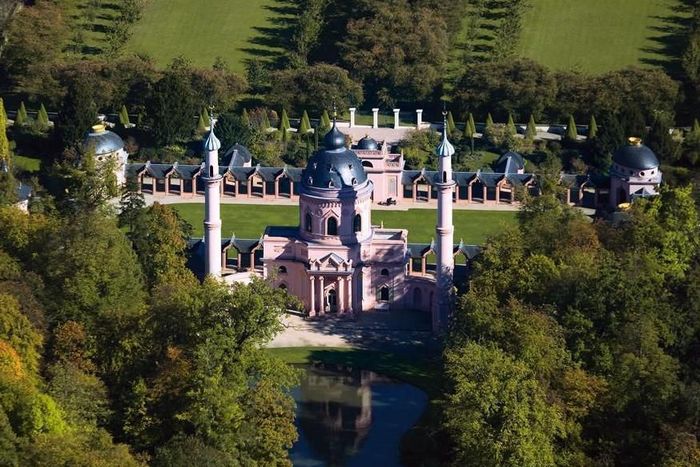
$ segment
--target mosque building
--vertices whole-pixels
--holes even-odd
[[[252,166],[252,156],[246,148],[237,144],[225,151],[223,167],[219,166],[220,143],[212,126],[204,142],[205,159],[201,165],[128,163],[123,140],[103,125],[95,125],[82,142],[84,150],[93,150],[98,162],[114,160],[118,182],[124,183],[127,178],[136,180],[139,191],[184,197],[204,196],[204,239],[193,241],[193,249],[204,262],[202,273],[212,275],[230,283],[249,281],[253,276],[263,277],[299,298],[308,315],[341,314],[390,309],[414,309],[431,313],[434,330],[444,329],[452,306],[455,278],[461,282],[467,276],[469,263],[479,252],[480,246],[455,244],[452,210],[462,204],[516,204],[515,191],[518,187],[536,195],[539,191],[536,176],[525,172],[525,160],[517,153],[507,152],[494,165],[495,172],[452,172],[452,156],[456,153],[447,136],[446,123],[442,124],[442,138],[436,150],[438,171],[406,170],[402,154],[390,151],[390,146],[366,136],[349,149],[345,137],[334,120],[332,129],[324,136],[322,148],[314,153],[305,168]],[[600,210],[612,210],[637,198],[656,195],[662,179],[657,156],[636,137],[614,154],[609,176],[562,174],[559,182],[566,188],[566,201],[573,205],[588,205]],[[222,238],[220,204],[226,196],[285,200],[299,204],[298,226],[268,226],[259,239]],[[377,204],[413,205],[422,202],[435,203],[437,210],[435,237],[431,244],[410,244],[406,229],[390,229],[372,224],[372,207]],[[435,264],[429,264],[428,255],[436,257]]]
[[[409,264],[411,257],[408,246],[406,230],[385,228],[371,224],[373,185],[358,154],[346,147],[345,136],[335,124],[324,137],[323,148],[315,153],[301,173],[299,187],[299,225],[291,227],[268,226],[261,240],[263,276],[300,299],[309,315],[340,314],[395,308],[410,308],[433,312],[433,326],[438,329],[444,324],[451,305],[454,247],[453,243],[451,158],[455,151],[443,129],[443,139],[437,151],[442,179],[437,185],[441,194],[438,200],[438,216],[436,224],[438,267],[436,276],[411,274]],[[206,273],[221,277],[221,223],[219,212],[221,176],[218,167],[218,152],[220,145],[212,127],[205,143],[206,158],[202,178],[206,184],[204,257]],[[231,276],[228,280],[246,280]]]

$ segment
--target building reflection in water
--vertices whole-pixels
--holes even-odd
[[[365,370],[354,370],[349,368],[319,364],[309,368],[302,375],[298,400],[297,421],[312,449],[331,466],[343,466],[346,460],[357,453],[368,433],[372,423],[372,397],[371,384],[392,381],[387,378]]]

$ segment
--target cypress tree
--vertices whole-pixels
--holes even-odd
[[[206,127],[210,127],[211,125],[211,120],[208,111],[206,107],[204,107],[202,113],[201,112],[201,117],[204,123],[205,128]]]
[[[0,98],[0,166],[10,167],[10,148],[6,130],[7,128],[7,118],[4,106],[3,98]],[[0,167],[1,170],[4,167]]]
[[[246,108],[244,108],[241,115],[241,123],[246,127],[250,127],[250,119]]]
[[[38,112],[37,119],[37,123],[40,130],[45,130],[49,128],[49,123],[50,125],[48,114],[43,103],[42,103]]]
[[[28,117],[25,105],[23,101],[21,101],[20,106],[17,112],[17,115],[15,120],[15,124],[21,126],[28,124]]]
[[[127,127],[130,123],[129,117],[127,109],[125,105],[123,105],[120,110],[119,115],[119,119],[120,123],[123,127]]]
[[[279,129],[282,130],[286,131],[290,129],[291,127],[287,113],[285,109],[282,109],[279,125]]]
[[[530,118],[526,129],[525,136],[527,139],[532,140],[536,137],[537,133],[536,124],[534,118],[534,117],[531,113]]]
[[[449,134],[451,134],[455,132],[456,126],[451,111],[448,111],[447,118],[447,129]]]
[[[197,133],[202,134],[206,132],[207,130],[206,126],[207,126],[204,119],[204,116],[200,114],[197,125],[196,131]]]
[[[488,113],[487,116],[485,124],[487,128],[494,125],[494,122],[492,117],[490,113]]]
[[[319,128],[319,131],[325,134],[325,132],[329,131],[331,127],[331,121],[328,114],[327,110],[324,110],[321,117],[321,124]]]
[[[512,113],[509,112],[507,124],[507,130],[508,134],[512,135],[516,135],[517,131],[512,114]]]
[[[598,131],[597,123],[594,115],[591,115],[591,118],[589,123],[588,134],[588,139],[593,139],[597,137]]]
[[[467,122],[467,126],[466,130],[469,136],[469,137],[473,137],[476,132],[476,128],[474,118],[472,113],[470,112],[468,115]]]
[[[299,134],[304,135],[308,134],[311,129],[310,119],[309,121],[308,113],[304,109],[300,123],[299,130],[298,128]]]
[[[564,139],[570,141],[576,141],[578,136],[576,125],[573,115],[570,115],[565,134]]]
[[[261,124],[261,128],[264,132],[268,132],[271,127],[271,126],[268,114],[266,110],[263,110],[263,115]]]

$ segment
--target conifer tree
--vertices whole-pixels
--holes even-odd
[[[45,107],[43,103],[42,103],[38,112],[37,119],[37,125],[40,130],[44,131],[49,128],[49,123],[50,125],[48,114]]]
[[[200,134],[204,134],[207,130],[206,125],[204,118],[204,116],[200,114],[199,116],[197,125],[196,132]]]
[[[564,139],[570,141],[576,141],[578,136],[576,125],[573,115],[570,115],[565,134]]]
[[[200,115],[203,121],[205,127],[210,127],[211,125],[211,120],[208,111],[206,107],[204,107],[202,112],[201,115]]]
[[[506,128],[509,135],[514,135],[518,132],[517,131],[512,114],[512,113],[509,112],[507,124]]]
[[[302,116],[300,123],[299,132],[301,135],[305,135],[311,131],[311,126],[308,114],[306,110],[304,110]]]
[[[271,126],[269,118],[267,111],[263,111],[263,115],[261,124],[262,128],[261,128],[264,132],[268,132],[270,130]]]
[[[488,113],[487,116],[486,120],[485,125],[487,128],[493,126],[494,124],[493,118],[492,117],[490,113]]]
[[[19,126],[22,126],[28,124],[28,117],[25,105],[23,101],[21,101],[20,106],[17,112],[17,115],[15,119],[15,124]]]
[[[466,130],[470,139],[470,145],[471,153],[474,154],[474,139],[476,132],[476,128],[474,118],[472,113],[470,112],[467,119],[467,126]]]
[[[591,115],[588,132],[588,139],[593,139],[597,137],[598,129],[596,120],[594,115]]]
[[[241,123],[246,127],[250,127],[250,119],[246,108],[244,108],[241,115]]]
[[[10,147],[6,129],[7,129],[7,119],[3,101],[0,97],[0,169],[9,168],[11,162],[10,159]]]
[[[451,134],[455,132],[456,126],[454,121],[453,116],[451,111],[448,111],[447,118],[447,129],[449,134]]]
[[[321,117],[321,124],[319,128],[319,131],[323,134],[331,129],[331,121],[329,116],[327,110],[324,110]]]
[[[475,122],[473,115],[470,111],[467,120],[467,126],[466,130],[469,136],[473,138],[474,134],[476,133],[476,129]]]
[[[125,105],[123,105],[120,110],[119,114],[119,118],[120,124],[124,127],[130,126],[130,122],[128,113],[127,109]]]
[[[526,130],[525,135],[526,139],[533,140],[537,134],[536,124],[534,118],[534,117],[531,113],[530,117]]]
[[[291,127],[289,119],[287,113],[285,109],[282,109],[279,125],[279,129],[282,130],[286,131],[290,129]]]

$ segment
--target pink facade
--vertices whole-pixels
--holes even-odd
[[[314,155],[301,176],[299,227],[268,227],[263,238],[263,275],[301,299],[307,312],[313,316],[329,313],[347,313],[378,309],[403,308],[430,310],[435,281],[432,276],[414,276],[409,274],[410,256],[407,243],[407,231],[400,229],[385,229],[372,225],[371,216],[372,199],[377,189],[373,182],[372,174],[385,170],[386,162],[397,162],[397,167],[391,167],[398,183],[401,171],[401,161],[388,160],[388,152],[370,149],[363,151],[362,161],[356,153],[344,147],[344,136],[334,127],[326,138],[326,149]],[[393,185],[381,183],[380,188],[385,197]]]

